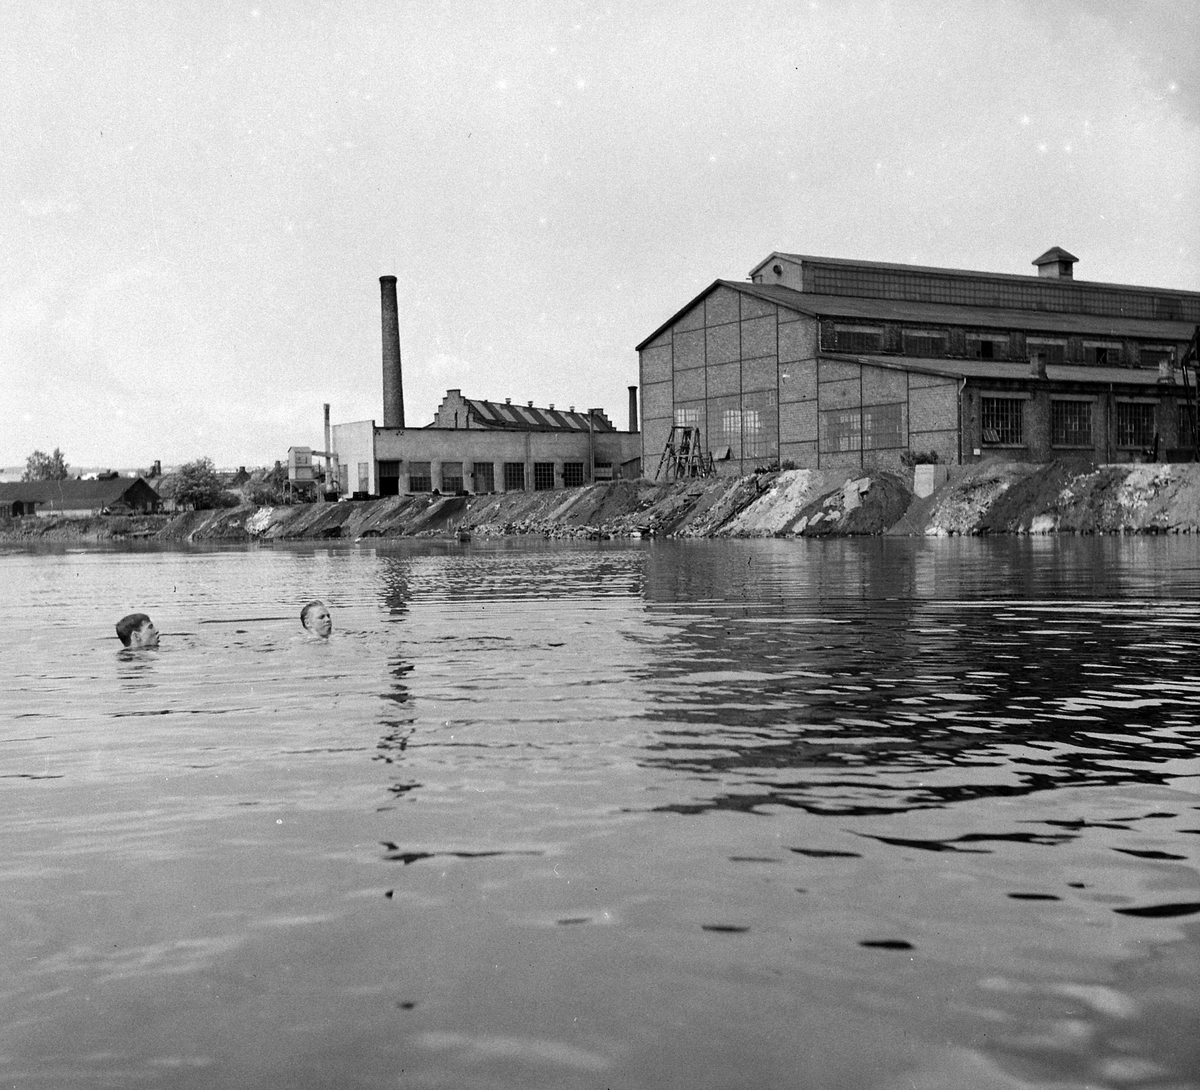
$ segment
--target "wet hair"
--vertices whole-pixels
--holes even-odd
[[[116,632],[124,647],[131,646],[132,635],[145,624],[150,622],[149,616],[143,613],[132,613],[124,617],[115,624]]]
[[[301,610],[300,617],[303,627],[309,628],[308,617],[311,611],[319,607],[327,607],[325,602],[319,599],[314,599],[306,604]]]

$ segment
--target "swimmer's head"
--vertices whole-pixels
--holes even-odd
[[[147,614],[141,613],[133,613],[122,618],[116,625],[116,632],[124,647],[136,649],[141,648],[157,648],[160,634]]]
[[[308,631],[321,638],[326,638],[330,635],[332,628],[331,614],[326,604],[320,600],[312,600],[303,607],[300,615],[303,627]]]

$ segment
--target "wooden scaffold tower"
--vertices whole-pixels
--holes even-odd
[[[711,453],[703,453],[702,448],[700,429],[693,426],[673,425],[668,436],[656,475],[656,479],[672,480],[709,477],[715,475],[715,469]]]

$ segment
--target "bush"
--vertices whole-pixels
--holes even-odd
[[[179,479],[173,496],[179,507],[191,507],[197,510],[228,506],[236,506],[237,500],[231,505],[224,497],[225,493],[212,461],[205,456],[184,465],[179,471]]]

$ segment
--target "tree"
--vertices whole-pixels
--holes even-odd
[[[35,450],[27,459],[22,481],[58,480],[65,480],[69,475],[69,469],[62,451],[56,447],[51,455],[46,454],[39,450]]]
[[[174,491],[174,499],[179,506],[190,506],[198,510],[224,506],[222,494],[223,488],[212,461],[205,456],[182,466],[179,471],[179,479]]]

